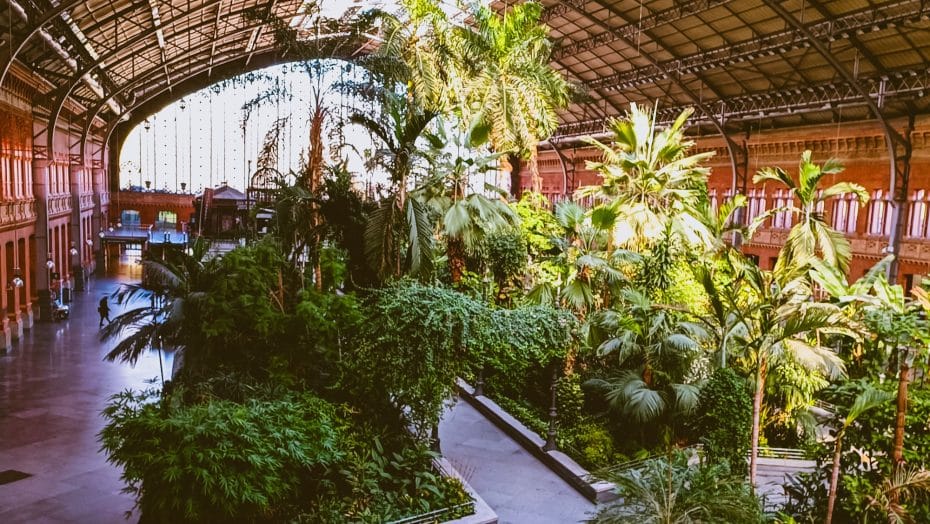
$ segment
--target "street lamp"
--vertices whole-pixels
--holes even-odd
[[[12,291],[16,289],[24,287],[24,281],[21,277],[21,271],[19,267],[14,267],[14,276],[10,281],[8,285],[8,290]]]

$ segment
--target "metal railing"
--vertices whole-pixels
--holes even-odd
[[[468,502],[444,508],[392,521],[386,524],[437,524],[449,520],[470,514],[474,512],[474,502]]]
[[[758,449],[758,458],[770,458],[792,460],[805,460],[808,458],[806,452],[800,449],[760,446]]]

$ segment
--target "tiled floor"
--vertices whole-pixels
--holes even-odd
[[[121,493],[120,471],[105,462],[96,436],[103,423],[100,413],[109,396],[124,389],[146,387],[145,380],[160,376],[157,354],[145,356],[133,369],[126,364],[108,363],[101,360],[107,349],[99,340],[96,306],[100,297],[116,289],[118,280],[111,278],[92,281],[87,291],[76,293],[69,320],[52,323],[38,322],[9,353],[0,355],[0,471],[11,469],[29,473],[30,477],[0,486],[0,524],[62,522],[103,524],[126,522],[123,514],[133,506],[132,498]],[[111,317],[120,310],[111,302]],[[164,369],[170,370],[170,359]]]

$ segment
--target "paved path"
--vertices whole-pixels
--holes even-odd
[[[499,516],[501,524],[566,524],[586,521],[592,515],[596,507],[463,400],[459,400],[446,414],[440,426],[441,447],[444,455]]]
[[[28,478],[0,485],[0,524],[66,522],[96,524],[125,523],[124,513],[133,507],[132,498],[121,492],[120,471],[106,462],[95,437],[103,424],[100,414],[109,396],[124,389],[146,387],[145,380],[160,375],[157,356],[148,354],[134,367],[101,361],[107,349],[98,339],[96,304],[100,297],[116,289],[116,279],[92,281],[89,291],[76,292],[69,321],[38,323],[6,354],[0,354],[0,472],[11,469],[30,474]],[[111,318],[120,311],[111,303]]]

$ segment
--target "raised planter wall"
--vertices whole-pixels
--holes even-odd
[[[617,498],[613,484],[605,481],[594,480],[589,472],[563,452],[557,451],[543,451],[545,440],[504,410],[489,398],[482,395],[474,395],[474,388],[459,378],[457,385],[461,396],[487,418],[588,499],[595,503],[607,502]]]

